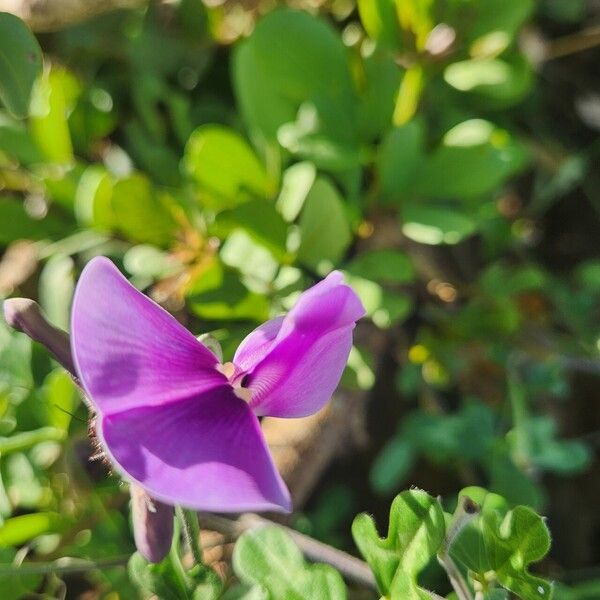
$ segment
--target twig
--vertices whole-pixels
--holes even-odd
[[[285,526],[277,525],[287,532],[309,561],[329,564],[338,570],[347,580],[371,589],[378,589],[373,575],[367,564],[359,559]],[[213,530],[232,538],[237,538],[243,533],[250,530],[268,525],[276,525],[271,521],[254,514],[245,514],[236,520],[211,514],[202,513],[200,518],[203,526],[207,529]]]
[[[600,27],[591,27],[574,34],[560,37],[550,42],[546,56],[546,60],[551,60],[594,48],[600,45]]]

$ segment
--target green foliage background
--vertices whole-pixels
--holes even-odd
[[[334,268],[342,269],[368,309],[342,385],[369,394],[368,447],[349,451],[295,519],[295,527],[351,551],[350,524],[355,513],[365,509],[384,521],[392,496],[413,483],[445,498],[450,510],[461,487],[478,484],[504,497],[503,515],[518,504],[549,514],[556,547],[539,569],[566,583],[555,596],[570,600],[590,600],[600,595],[595,571],[581,572],[600,564],[597,447],[600,422],[596,392],[600,370],[600,292],[598,164],[598,120],[589,110],[597,51],[554,58],[552,39],[580,30],[591,16],[584,0],[366,0],[284,5],[180,1],[117,12],[34,38],[15,17],[0,13],[0,293],[38,298],[51,322],[67,330],[71,297],[79,271],[92,256],[103,254],[113,259],[134,283],[178,316],[194,333],[212,332],[223,345],[226,358],[256,324],[291,307],[299,292]],[[88,461],[86,411],[71,380],[39,347],[0,323],[0,556],[4,563],[72,556],[96,561],[127,557],[133,550],[127,519],[127,498],[116,480]],[[60,597],[65,584],[71,598],[89,588],[110,599],[137,597],[123,565],[71,578],[0,575],[0,597],[8,600],[43,590],[47,597]],[[338,589],[337,573],[307,567],[285,539],[275,540],[299,577]],[[248,567],[246,545],[234,557],[234,569],[244,585],[264,584],[268,590],[245,598],[292,598]],[[422,576],[435,588],[441,576],[433,567]]]

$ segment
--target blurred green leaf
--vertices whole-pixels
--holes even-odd
[[[47,161],[67,165],[73,161],[73,149],[67,119],[73,107],[75,98],[79,92],[79,84],[73,75],[64,69],[60,68],[52,68],[36,81],[31,102],[29,126],[32,137]]]
[[[316,168],[311,162],[300,162],[288,168],[284,173],[280,192],[276,203],[276,207],[286,221],[293,222],[301,211],[305,201],[316,179]]]
[[[69,256],[56,254],[47,261],[40,275],[39,290],[39,296],[40,304],[48,320],[56,326],[64,330],[68,330],[70,322],[70,308],[75,287],[74,276],[74,262]]]
[[[36,537],[46,533],[58,531],[62,523],[62,519],[57,513],[51,512],[38,512],[10,518],[5,521],[0,527],[0,547],[17,546],[22,544]]]
[[[430,496],[424,491],[414,489],[403,492],[394,499],[391,507],[388,534],[386,538],[379,538],[373,518],[366,514],[361,514],[356,517],[352,526],[352,534],[359,549],[374,573],[380,592],[392,600],[430,600],[430,594],[418,585],[417,578],[438,550],[445,536],[445,523],[444,514],[438,500]]]
[[[74,201],[74,210],[77,220],[80,224],[93,227],[101,231],[106,231],[112,228],[114,218],[111,204],[113,188],[112,178],[106,169],[98,165],[91,165],[85,169],[80,178],[76,189]]]
[[[35,592],[42,580],[43,575],[19,575],[17,572],[0,576],[0,597],[4,600],[20,600]],[[0,548],[0,563],[7,565],[14,563],[17,552],[11,548]]]
[[[379,453],[371,468],[369,477],[371,485],[376,492],[387,494],[397,489],[405,480],[414,464],[416,457],[415,449],[410,441],[400,436],[396,436],[390,439]]]
[[[388,132],[380,147],[376,165],[383,198],[388,201],[397,201],[405,197],[411,190],[421,165],[425,159],[424,152],[424,133],[421,121],[413,120],[400,127],[395,127]]]
[[[23,202],[15,198],[8,196],[4,196],[0,198],[0,244],[6,245],[16,240],[23,239],[40,240],[46,238],[54,238],[66,234],[69,230],[68,226],[52,215],[48,215],[43,218],[36,219],[30,216],[26,210]]]
[[[234,548],[233,567],[236,574],[243,583],[253,585],[257,584],[268,590],[270,600],[303,600],[307,598],[317,598],[325,600],[345,600],[347,595],[343,579],[331,566],[319,564],[307,565],[300,551],[289,536],[279,527],[269,526],[246,531],[238,540]]]
[[[401,44],[401,33],[398,21],[395,4],[394,0],[358,0],[358,8],[361,21],[366,31],[371,38],[378,41],[387,46],[397,49]]]
[[[403,284],[409,283],[413,281],[415,277],[414,269],[408,256],[404,253],[400,251],[388,249],[383,249],[379,250],[372,250],[359,255],[355,258],[346,266],[346,270],[353,275],[373,280],[380,283]]]
[[[235,91],[243,114],[253,134],[274,141],[281,125],[295,121],[299,107],[307,102],[315,108],[319,124],[318,129],[326,138],[340,143],[355,144],[355,96],[344,46],[337,34],[326,22],[305,12],[294,11],[289,9],[278,9],[269,13],[258,22],[254,31],[248,39],[238,46],[234,55],[233,72]]]
[[[286,253],[286,245],[288,226],[272,204],[268,204],[261,199],[247,202],[228,211],[224,211],[218,215],[212,230],[215,235],[224,238],[235,229],[243,229],[253,240],[267,249],[278,259],[282,259]]]
[[[235,230],[227,239],[220,252],[221,258],[224,264],[238,269],[245,277],[248,288],[255,292],[262,293],[268,292],[268,288],[277,273],[278,265],[272,254],[265,248],[257,243],[247,234],[242,230]]]
[[[42,69],[42,55],[40,47],[36,39],[29,29],[17,16],[4,12],[0,12],[0,99],[11,113],[16,117],[23,118],[28,115],[31,92],[35,81]]]
[[[298,260],[308,266],[320,272],[329,270],[341,260],[351,241],[351,231],[343,202],[336,188],[328,180],[318,177],[306,198],[299,222],[301,240],[298,252]]]
[[[413,203],[407,203],[402,208],[401,212],[402,222],[402,232],[409,238],[417,242],[430,245],[447,244],[456,244],[475,233],[477,226],[475,219],[456,209],[439,205],[429,205]]]
[[[269,184],[264,167],[246,141],[235,131],[220,125],[204,125],[196,130],[190,137],[186,145],[183,161],[183,167],[187,173],[199,186],[201,193],[201,202],[207,207],[218,210],[234,207],[254,197],[263,198],[269,195]]]
[[[166,246],[171,242],[175,232],[175,222],[168,208],[169,196],[153,187],[147,177],[139,173],[135,173],[128,177],[118,181],[114,184],[112,198],[112,205],[115,227],[129,239],[134,242],[154,244],[158,246]]]
[[[483,103],[491,108],[500,108],[512,105],[522,100],[529,91],[533,82],[533,76],[532,67],[524,56],[519,54],[515,54],[501,58],[476,58],[452,63],[444,70],[444,78],[447,83],[458,91],[473,94]]]
[[[523,146],[511,137],[506,131],[497,128],[487,121],[476,119],[461,123],[446,133],[443,142],[423,164],[419,172],[414,189],[415,194],[433,198],[475,198],[492,192],[509,176],[519,171],[526,165],[527,154]]]

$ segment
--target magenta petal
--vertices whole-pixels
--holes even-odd
[[[333,272],[324,280],[303,293],[294,307],[280,322],[270,321],[262,332],[260,328],[251,334],[243,343],[234,360],[239,367],[254,363],[248,371],[246,385],[252,392],[250,405],[256,414],[280,417],[300,417],[314,413],[328,401],[339,382],[352,346],[352,332],[356,321],[365,315],[364,307],[355,293],[343,280],[343,276],[338,272]]]
[[[222,386],[189,401],[177,402],[158,407],[137,408],[119,414],[103,416],[98,431],[111,458],[124,473],[142,486],[152,497],[169,504],[179,504],[196,510],[230,512],[270,510],[288,511],[292,508],[289,493],[273,464],[261,431],[259,423],[247,404],[237,398],[229,386]]]
[[[132,286],[107,258],[95,258],[85,268],[80,278],[73,301],[71,324],[71,347],[76,368],[83,386],[98,411],[105,415],[138,407],[162,405],[194,396],[224,383],[225,377],[216,370],[217,358],[168,313]]]
[[[239,370],[247,372],[254,368],[264,357],[270,349],[283,323],[284,317],[280,316],[266,322],[254,330],[242,341],[235,354],[233,361],[235,365]]]

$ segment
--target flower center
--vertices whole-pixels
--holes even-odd
[[[236,373],[236,366],[231,362],[227,362],[217,366],[218,371],[225,375],[231,385],[236,396],[245,402],[249,403],[252,398],[252,391],[243,385],[246,381],[247,378],[243,375],[235,377]]]

